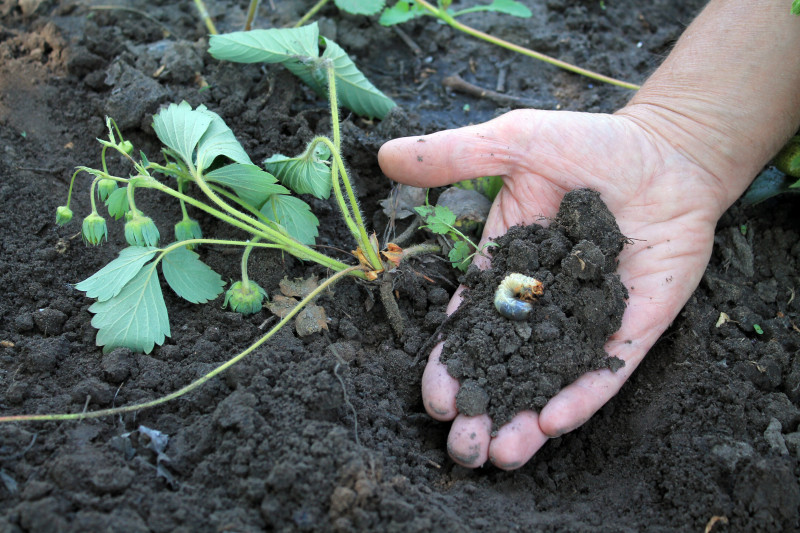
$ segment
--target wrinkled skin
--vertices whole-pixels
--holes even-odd
[[[633,240],[620,254],[618,273],[631,294],[621,327],[607,342],[605,351],[626,361],[619,371],[602,370],[585,374],[551,399],[541,412],[523,411],[491,437],[491,422],[487,415],[470,417],[459,414],[454,403],[459,384],[439,361],[441,342],[431,352],[421,385],[426,411],[437,420],[452,422],[447,448],[454,461],[468,467],[477,467],[489,460],[499,468],[510,470],[522,466],[552,437],[559,436],[582,425],[618,391],[696,289],[711,254],[715,223],[732,201],[730,188],[724,189],[717,178],[633,114],[608,115],[530,110],[513,111],[487,123],[420,137],[396,139],[385,144],[379,152],[379,164],[390,179],[420,187],[435,187],[485,175],[503,175],[504,185],[493,204],[482,240],[504,234],[511,225],[542,223],[542,217],[554,217],[566,191],[585,187],[599,191],[625,236]],[[448,306],[451,314],[460,304],[459,288]],[[488,259],[478,256],[479,266],[488,268]]]

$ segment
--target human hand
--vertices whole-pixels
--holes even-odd
[[[487,415],[468,417],[457,412],[455,399],[459,384],[439,361],[443,342],[432,350],[422,380],[423,401],[428,414],[439,421],[453,421],[447,448],[454,461],[468,467],[479,467],[488,459],[501,469],[512,470],[525,464],[547,440],[579,427],[615,395],[683,306],[699,282],[710,256],[716,221],[738,193],[722,186],[714,174],[670,143],[671,139],[632,114],[603,115],[553,111],[517,110],[486,123],[424,136],[396,139],[385,144],[379,152],[379,162],[385,174],[395,181],[420,187],[436,187],[485,175],[502,175],[505,183],[495,200],[485,226],[482,242],[505,233],[513,225],[534,223],[555,215],[566,191],[586,187],[597,191],[615,217],[622,233],[634,241],[620,253],[618,273],[630,296],[620,329],[606,342],[605,351],[625,361],[625,366],[617,371],[601,370],[587,373],[553,397],[540,413],[521,411],[491,438],[491,421]],[[460,302],[461,286],[447,307],[450,315]],[[476,255],[478,266],[487,269],[489,259]]]

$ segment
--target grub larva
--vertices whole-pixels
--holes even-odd
[[[512,273],[505,277],[496,290],[494,300],[494,304],[499,313],[503,316],[511,320],[525,320],[533,309],[532,303],[543,294],[543,284],[534,278],[526,276],[516,273]]]

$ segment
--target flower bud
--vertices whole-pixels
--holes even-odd
[[[92,213],[84,218],[82,225],[82,237],[85,244],[90,245],[99,245],[105,240],[107,240],[107,228],[105,219],[96,213]]]
[[[199,224],[195,219],[185,218],[177,223],[174,228],[176,241],[181,241],[202,238],[202,232]],[[187,244],[187,249],[192,249],[196,248],[197,244]]]
[[[261,310],[263,299],[267,297],[266,292],[254,282],[250,281],[246,284],[242,281],[236,281],[226,292],[223,307],[230,307],[231,310],[244,314],[252,314]]]
[[[71,209],[67,206],[58,206],[56,212],[56,221],[57,225],[62,226],[70,222],[73,217],[73,213]]]
[[[125,225],[124,230],[126,241],[133,246],[157,246],[160,237],[160,233],[155,224],[150,217],[134,214],[130,220]]]
[[[133,151],[133,145],[131,141],[126,140],[121,142],[118,145],[121,150],[125,153],[129,155],[131,155]]]
[[[101,201],[105,202],[110,195],[118,188],[116,181],[109,179],[102,179],[97,182],[97,189],[99,197]]]

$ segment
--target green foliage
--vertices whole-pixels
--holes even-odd
[[[238,281],[232,284],[230,288],[226,291],[223,307],[228,307],[232,310],[245,315],[249,314],[253,314],[261,310],[263,306],[263,300],[267,298],[267,294],[260,286],[253,282],[248,280],[247,282],[242,281]]]
[[[440,6],[445,8],[448,15],[454,18],[466,14],[480,12],[494,12],[522,18],[528,18],[532,16],[532,12],[523,4],[514,0],[495,0],[490,4],[481,4],[455,11],[444,5]],[[379,20],[380,25],[389,26],[404,23],[414,18],[433,14],[426,9],[412,0],[399,0],[395,5],[384,10]]]
[[[795,15],[800,15],[800,0],[793,0],[792,3],[791,9],[791,13]]]
[[[192,303],[205,303],[217,297],[222,291],[224,283],[219,275],[208,266],[201,261],[198,254],[184,247],[179,247],[164,256],[162,263],[162,271],[167,282],[170,286],[179,296]]]
[[[146,353],[151,352],[155,344],[162,344],[170,332],[168,316],[156,269],[157,263],[161,262],[165,279],[171,288],[181,297],[193,303],[202,303],[215,298],[222,292],[223,283],[220,276],[200,261],[199,256],[183,247],[173,247],[167,254],[155,247],[132,246],[122,250],[118,257],[92,276],[76,285],[77,289],[86,291],[87,296],[98,299],[89,309],[94,315],[92,325],[98,329],[97,343],[106,353],[118,347],[126,347]],[[155,261],[150,262],[159,252],[163,254]]]
[[[482,194],[491,201],[493,201],[502,187],[503,181],[500,176],[486,176],[478,178],[458,182],[452,185],[455,187],[467,190],[475,190]]]
[[[360,15],[373,15],[378,13],[385,6],[385,0],[335,0],[335,4],[339,9],[351,14]]]
[[[291,158],[278,154],[272,156],[264,161],[264,166],[271,172],[283,183],[299,194],[310,194],[321,199],[326,199],[330,197],[332,187],[331,176],[331,169],[324,163],[332,156],[329,149],[325,144],[319,143],[314,150],[307,150],[301,155]]]
[[[314,243],[318,233],[319,220],[311,211],[310,205],[297,198],[289,195],[273,195],[262,207],[260,211],[267,219],[280,225],[291,235],[301,243],[310,245]]]
[[[357,114],[368,117],[384,118],[396,104],[373,85],[358,69],[344,51],[333,41],[319,36],[318,24],[314,23],[303,27],[245,31],[210,36],[209,53],[217,59],[245,63],[264,62],[281,64],[304,81],[320,96],[327,97],[326,63],[330,62],[333,66],[340,103]],[[319,48],[320,42],[326,47],[321,55]]]
[[[435,206],[425,205],[414,208],[423,220],[426,228],[435,234],[444,236],[452,240],[452,247],[448,253],[448,257],[453,267],[462,271],[466,271],[476,253],[482,253],[483,248],[494,244],[490,243],[479,249],[477,245],[455,227],[456,216],[449,208],[439,205]]]
[[[153,127],[160,140],[189,167],[201,172],[210,166],[218,156],[224,156],[238,163],[252,165],[252,162],[231,131],[219,115],[208,110],[202,105],[193,110],[185,100],[179,104],[172,104],[166,109],[154,116]]]
[[[261,207],[270,196],[277,194],[289,194],[289,190],[282,186],[277,184],[277,179],[271,174],[252,164],[241,164],[235,163],[218,168],[205,175],[206,181],[226,186],[232,189],[236,194],[240,198],[257,209]]]
[[[116,220],[122,219],[129,210],[129,207],[127,193],[127,187],[121,187],[112,192],[105,201],[105,203],[110,215]]]
[[[752,205],[781,194],[788,193],[800,193],[800,135],[794,135],[773,159],[774,167],[769,167],[762,171],[751,184],[743,197],[743,203]]]

